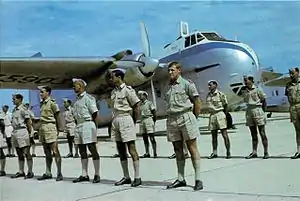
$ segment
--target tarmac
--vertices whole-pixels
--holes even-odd
[[[299,173],[300,159],[296,160],[289,159],[295,153],[295,132],[293,126],[288,118],[288,114],[273,113],[274,118],[269,119],[266,130],[269,141],[269,147],[270,159],[244,159],[251,151],[251,140],[248,128],[244,124],[244,112],[232,113],[237,129],[229,131],[230,135],[232,159],[227,159],[223,157],[216,159],[206,159],[211,153],[211,137],[205,129],[208,121],[206,117],[198,120],[201,128],[201,134],[197,140],[202,158],[201,163],[201,178],[205,188],[201,191],[193,191],[194,179],[194,173],[190,159],[186,159],[186,180],[189,186],[170,190],[166,190],[166,186],[177,178],[176,164],[175,159],[167,159],[173,152],[172,147],[163,134],[156,137],[159,157],[155,158],[140,159],[140,173],[143,183],[140,187],[133,188],[128,185],[114,187],[114,182],[120,179],[122,175],[119,159],[110,157],[116,153],[114,141],[102,140],[97,144],[101,158],[101,182],[95,185],[90,182],[75,184],[71,181],[81,174],[81,164],[79,158],[62,158],[62,165],[64,180],[56,183],[55,179],[43,181],[37,181],[36,177],[41,176],[45,169],[44,154],[41,147],[37,146],[36,153],[39,157],[34,158],[35,179],[24,180],[23,178],[11,179],[10,176],[18,171],[18,165],[17,158],[8,158],[6,167],[7,177],[0,177],[0,201],[108,201],[165,201],[169,200],[178,201],[188,201],[192,200],[203,201],[296,201],[300,201],[300,177]],[[138,137],[136,142],[139,154],[144,155],[144,148],[142,138]],[[68,154],[68,145],[61,139],[60,151],[63,156]],[[220,134],[219,139],[219,155],[224,156],[225,152],[223,140]],[[165,120],[160,120],[156,125],[157,130],[162,133],[165,129]],[[93,164],[89,158],[89,173],[91,180],[93,177]],[[107,129],[99,129],[99,136],[107,136]],[[259,156],[263,154],[261,140],[259,140]],[[132,162],[129,158],[129,169],[132,176],[133,174]],[[54,161],[51,174],[56,175],[56,167]]]

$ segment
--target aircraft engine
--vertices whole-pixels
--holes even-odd
[[[141,53],[129,55],[124,56],[121,60],[115,62],[117,66],[117,67],[126,69],[126,71],[124,81],[129,85],[134,86],[138,86],[148,81],[153,77],[155,69],[157,68],[159,64],[158,60],[153,58],[147,57],[142,53]]]

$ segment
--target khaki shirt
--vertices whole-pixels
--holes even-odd
[[[252,89],[247,89],[249,88],[245,87],[243,93],[244,98],[244,102],[249,106],[262,106],[262,105],[261,101],[267,98],[266,95],[261,88],[259,88],[254,85],[252,85]]]
[[[140,116],[143,120],[144,117],[144,119],[146,118],[153,117],[152,111],[155,110],[156,110],[156,109],[153,103],[150,101],[146,99],[146,100],[141,102],[140,109]]]
[[[225,110],[224,109],[224,105],[227,105],[228,103],[226,96],[223,92],[220,92],[217,88],[213,93],[211,92],[208,93],[206,100],[207,103],[209,108],[213,111],[216,112]]]
[[[60,111],[58,105],[55,100],[48,97],[47,99],[41,102],[41,106],[40,109],[41,115],[40,117],[41,123],[56,123],[55,114]]]
[[[4,118],[4,122],[5,126],[10,126],[11,124],[12,118],[12,114],[9,112],[6,113],[2,112]]]
[[[33,111],[28,109],[29,115],[30,113],[30,118],[33,119],[34,119],[35,116],[34,115]]]
[[[22,128],[26,128],[26,124],[25,121],[26,119],[30,119],[30,115],[28,111],[24,105],[22,104],[13,109],[12,116],[12,125],[14,130],[20,129]]]
[[[297,79],[299,80],[295,83],[291,81],[287,83],[285,91],[285,94],[288,98],[290,105],[292,106],[300,103],[300,79]]]
[[[73,109],[70,105],[67,109],[66,107],[65,110],[63,114],[64,118],[66,124],[75,123],[75,119],[73,115]]]
[[[116,115],[121,112],[122,113],[129,113],[132,111],[132,107],[137,103],[141,101],[140,100],[137,95],[134,89],[130,86],[128,86],[124,83],[120,85],[120,87],[113,89],[112,93],[111,94],[111,104],[114,111],[113,112],[114,115]]]
[[[199,94],[195,85],[191,80],[186,80],[180,76],[174,84],[170,84],[169,88],[166,94],[167,109],[167,113],[170,114],[174,114],[184,112],[190,110],[192,111],[193,105],[194,104],[190,101],[195,97],[200,95]]]
[[[77,96],[77,100],[75,102],[73,106],[73,115],[76,120],[78,124],[83,122],[86,121],[92,121],[92,114],[95,114],[93,113],[98,112],[97,104],[96,103],[96,99],[91,95],[85,92],[83,92],[83,93]]]

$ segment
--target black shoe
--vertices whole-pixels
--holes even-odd
[[[231,154],[232,153],[228,152],[226,154],[226,159],[230,159],[231,158]]]
[[[66,157],[65,155],[65,158],[69,158],[73,157],[73,154],[69,153]]]
[[[22,173],[18,172],[14,175],[10,177],[13,178],[25,177],[25,173]]]
[[[73,183],[84,182],[85,181],[89,181],[89,179],[90,181],[89,176],[80,176],[74,180],[73,179]]]
[[[150,154],[149,153],[145,153],[142,157],[141,155],[141,158],[150,158]]]
[[[268,153],[264,153],[263,159],[268,159],[269,158],[269,154]]]
[[[100,176],[99,175],[95,175],[93,181],[93,183],[99,183],[100,181]]]
[[[158,157],[156,153],[155,153],[153,157],[153,158],[157,158]]]
[[[75,158],[79,158],[79,154],[75,154],[74,157]]]
[[[28,172],[26,176],[25,175],[25,179],[30,179],[34,177],[34,173],[32,172]]]
[[[36,157],[36,154],[32,154],[32,157]]]
[[[57,181],[62,181],[63,179],[63,177],[61,173],[57,175],[56,180]]]
[[[0,178],[2,176],[6,176],[6,172],[4,171],[0,171]]]
[[[37,179],[38,180],[43,180],[52,179],[52,174],[47,175],[45,172],[42,176]]]
[[[292,159],[296,159],[300,158],[300,152],[297,152],[294,154],[295,155],[290,158]]]
[[[250,155],[244,158],[248,159],[257,158],[258,157],[257,154],[252,152],[253,153],[249,154]]]
[[[133,182],[131,183],[131,187],[136,187],[142,184],[141,178],[135,178]]]
[[[184,179],[183,181],[175,180],[173,183],[167,186],[167,189],[175,188],[182,187],[186,186],[186,182]]]
[[[203,184],[201,180],[196,180],[195,183],[194,190],[202,190],[203,188]]]
[[[120,157],[119,156],[119,154],[115,154],[111,157],[114,158]]]
[[[207,158],[210,159],[218,158],[218,155],[214,153],[213,153]]]
[[[121,180],[115,183],[115,187],[116,186],[127,184],[131,184],[131,179],[129,178],[122,178]]]
[[[175,153],[167,158],[172,159],[176,158],[176,154]]]

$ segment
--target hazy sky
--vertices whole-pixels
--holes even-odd
[[[273,66],[277,71],[286,72],[288,68],[300,64],[300,25],[300,2],[194,2],[98,2],[94,1],[77,3],[36,1],[32,2],[13,2],[5,1],[0,4],[0,56],[30,56],[39,51],[46,56],[108,56],[126,48],[130,48],[135,52],[141,50],[139,23],[141,19],[145,22],[149,33],[152,55],[159,58],[162,54],[162,47],[178,37],[180,20],[187,21],[191,30],[215,31],[227,38],[232,39],[236,36],[241,41],[246,43],[254,49],[258,55],[262,65],[266,67]],[[16,90],[1,90],[0,104],[11,104],[11,94]],[[28,100],[28,93],[21,91]]]

